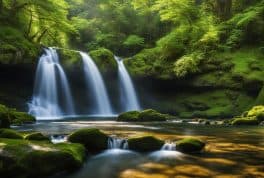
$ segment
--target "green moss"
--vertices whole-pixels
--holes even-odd
[[[123,113],[118,116],[117,121],[126,121],[124,122],[136,121],[134,122],[138,121],[138,119],[140,112],[138,111],[131,111]]]
[[[45,141],[49,141],[49,137],[43,135],[42,133],[38,132],[33,132],[35,133],[31,133],[25,136],[25,139],[28,140]]]
[[[139,117],[138,115],[140,121],[166,121],[169,117],[168,115],[164,114],[162,114],[156,111],[157,110],[150,109],[146,109],[148,110],[145,110],[141,112],[140,111]]]
[[[167,114],[162,114],[158,112],[155,110],[151,109],[147,109],[140,112],[138,111],[131,111],[123,113],[118,116],[117,121],[134,122],[141,122],[158,121],[165,121],[173,117]]]
[[[68,140],[73,143],[78,143],[83,144],[89,151],[98,152],[107,149],[108,137],[108,136],[99,130],[97,129],[92,128],[90,129],[84,129],[78,130],[69,135]]]
[[[81,57],[78,51],[70,50],[61,48],[57,48],[58,56],[59,54],[61,64],[67,69],[75,68],[80,69],[82,68],[82,62]]]
[[[106,73],[108,73],[117,72],[118,68],[117,63],[115,60],[114,55],[110,50],[103,48],[99,48],[101,49],[94,50],[89,52],[90,55],[94,61],[97,65],[101,72]]]
[[[187,138],[180,140],[176,142],[176,149],[179,151],[186,153],[190,153],[199,152],[205,147],[205,143],[200,140],[193,138]]]
[[[80,167],[84,161],[85,157],[85,150],[83,146],[79,144],[66,144],[68,143],[52,145],[52,144],[41,142],[35,142],[23,140],[0,139],[1,144],[0,149],[4,151],[0,153],[1,160],[0,161],[1,165],[0,170],[1,175],[8,177],[46,177],[65,171],[72,171]]]
[[[4,138],[15,139],[23,139],[23,138],[22,134],[19,133],[13,130],[9,129],[0,129],[0,138]]]
[[[128,141],[129,149],[141,152],[148,152],[158,150],[160,150],[163,145],[164,145],[164,141],[158,139],[152,136],[142,136],[144,137],[129,138]]]
[[[257,119],[256,117],[246,117],[242,118],[236,118],[230,123],[233,125],[258,125],[260,123]]]
[[[255,106],[247,112],[247,116],[250,117],[256,116],[260,114],[264,114],[264,105],[259,105],[261,106]]]
[[[11,124],[18,125],[30,123],[34,123],[36,120],[36,118],[35,117],[24,112],[20,112],[15,110],[16,109],[6,107],[6,106],[0,104],[0,116],[3,118],[8,118]]]

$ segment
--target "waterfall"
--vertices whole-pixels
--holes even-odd
[[[161,149],[161,150],[172,151],[176,151],[176,144],[172,143],[165,143]]]
[[[83,52],[80,52],[81,57],[82,55],[83,64],[85,75],[86,82],[88,89],[89,87],[89,92],[91,92],[93,97],[94,97],[94,106],[95,104],[94,113],[97,115],[113,115],[113,112],[110,103],[109,99],[104,82],[102,77],[96,65],[88,54]]]
[[[115,56],[115,58],[118,64],[118,71],[120,86],[120,94],[121,104],[123,108],[121,109],[124,111],[140,110],[140,107],[135,89],[133,83],[127,70],[123,62],[123,60],[118,57]]]
[[[37,69],[34,90],[33,97],[31,103],[29,103],[29,113],[38,117],[55,117],[67,115],[71,115],[75,114],[72,97],[67,78],[64,71],[59,62],[59,58],[57,53],[55,49],[51,48],[46,48],[44,54],[40,57]],[[61,103],[64,103],[64,107],[60,107],[60,103],[59,98],[61,98]]]
[[[108,140],[108,149],[128,149],[128,144],[127,140],[118,138],[109,137]]]

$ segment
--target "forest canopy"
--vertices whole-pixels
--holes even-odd
[[[55,46],[88,50],[103,48],[111,49],[115,54],[122,56],[132,56],[137,54],[141,56],[150,55],[157,52],[159,55],[157,60],[147,57],[153,63],[163,63],[164,60],[177,62],[173,66],[183,66],[181,61],[184,59],[190,64],[199,63],[200,56],[207,55],[213,51],[220,50],[224,51],[240,48],[245,45],[263,45],[264,19],[264,0],[129,0],[125,1],[121,0],[40,0],[0,0],[0,44],[2,50],[17,50],[30,56],[36,53],[36,46],[42,45],[47,46]],[[179,71],[175,70],[176,76]]]

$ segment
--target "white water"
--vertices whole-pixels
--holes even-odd
[[[172,151],[176,151],[176,144],[172,143],[165,143],[161,149],[161,150]]]
[[[140,110],[140,105],[138,99],[133,83],[127,70],[123,62],[120,58],[115,56],[115,58],[118,64],[118,71],[120,86],[120,94],[121,104],[123,108],[121,109],[124,111]]]
[[[72,97],[67,78],[64,71],[59,62],[59,58],[56,50],[52,48],[47,48],[49,49],[44,49],[45,53],[40,57],[37,69],[33,97],[32,101],[29,104],[29,113],[37,117],[57,117],[67,115],[74,115],[75,113],[73,105],[73,101]],[[60,93],[62,99],[61,103],[64,103],[64,108],[60,108],[59,95]]]
[[[110,103],[109,99],[104,82],[102,77],[96,65],[88,54],[83,52],[80,52],[81,57],[82,55],[83,64],[85,75],[86,83],[89,89],[91,89],[87,92],[91,92],[93,97],[94,97],[94,103],[95,107],[94,110],[94,114],[99,115],[113,115],[113,112]]]
[[[128,149],[128,144],[127,140],[123,139],[116,138],[110,137],[109,136],[108,143],[108,149]]]

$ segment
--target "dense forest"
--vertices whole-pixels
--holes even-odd
[[[256,104],[263,104],[263,78],[264,8],[264,0],[132,0],[101,0],[97,1],[75,0],[42,1],[36,0],[0,0],[0,47],[1,51],[0,56],[1,64],[36,64],[43,46],[54,46],[66,49],[76,49],[90,52],[95,50],[111,51],[116,55],[126,58],[125,63],[130,73],[135,79],[148,78],[155,80],[156,86],[163,86],[165,90],[161,90],[162,95],[167,95],[166,88],[170,88],[172,95],[159,97],[159,106],[150,105],[166,112],[177,113],[182,117],[202,116],[211,117],[223,117],[236,115]],[[149,106],[149,101],[145,101],[146,105]],[[198,111],[193,114],[188,111]],[[175,96],[180,92],[181,97]],[[193,95],[198,92],[201,96]],[[212,102],[214,98],[218,102]],[[211,92],[207,92],[209,88]]]

